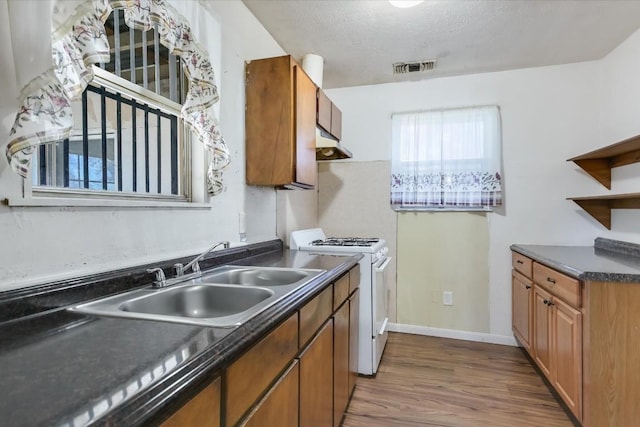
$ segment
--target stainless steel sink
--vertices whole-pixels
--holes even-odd
[[[231,284],[269,287],[290,285],[316,275],[318,270],[278,268],[239,266],[224,266],[216,269],[208,273],[202,275],[201,280],[204,283]]]
[[[165,292],[130,300],[120,305],[119,309],[126,312],[146,313],[167,316],[178,316],[192,318],[209,318],[230,316],[247,310],[272,296],[274,292],[268,289],[249,287],[226,287],[206,285],[189,285],[169,289]]]
[[[218,327],[234,327],[242,324],[297,289],[325,272],[325,270],[235,266],[224,266],[202,273],[202,276],[163,288],[144,288],[105,298],[73,307],[69,310],[89,314],[125,318],[155,320]]]

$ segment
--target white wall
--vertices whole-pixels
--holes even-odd
[[[489,296],[490,334],[511,335],[510,316],[510,243],[591,245],[597,236],[640,242],[637,211],[615,211],[613,218],[613,231],[608,231],[565,198],[573,196],[607,193],[606,189],[565,159],[640,133],[640,121],[637,117],[640,81],[640,35],[634,34],[631,39],[602,61],[411,82],[327,90],[328,95],[343,112],[343,143],[353,152],[355,161],[389,160],[390,156],[391,112],[491,104],[500,104],[502,116],[505,207],[489,215]],[[640,169],[634,164],[634,171],[615,170],[613,180],[628,178],[626,183],[615,182],[612,190],[640,191]]]
[[[221,129],[232,154],[232,163],[225,171],[226,192],[210,200],[212,209],[198,210],[156,209],[42,208],[20,208],[0,206],[0,290],[23,286],[52,279],[169,258],[194,253],[205,248],[213,241],[223,239],[238,243],[238,213],[245,210],[247,218],[247,233],[250,241],[276,238],[276,195],[274,189],[249,187],[245,186],[244,143],[244,60],[284,54],[282,49],[248,10],[241,1],[205,1],[207,9],[217,16],[222,28],[221,68],[214,70],[221,89],[220,112]],[[0,60],[0,85],[0,149],[3,153],[16,110],[14,100],[18,92],[14,82],[11,64]],[[21,194],[22,185],[21,178],[11,171],[3,155],[0,161],[0,198],[12,197]]]
[[[622,140],[640,133],[640,31],[637,31],[601,61],[600,85],[604,88],[600,111],[601,118],[600,123],[601,127],[600,140],[603,145]],[[612,217],[612,232],[606,233],[606,237],[640,243],[640,210],[614,210]],[[611,193],[633,193],[640,192],[640,163],[612,169],[612,186]],[[606,194],[610,192],[600,185],[599,193]],[[598,144],[594,144],[591,148],[598,148]]]

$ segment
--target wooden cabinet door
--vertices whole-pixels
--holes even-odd
[[[161,424],[161,427],[220,427],[220,398],[221,394],[220,387],[220,378],[219,377],[187,403],[167,420]]]
[[[300,356],[300,427],[329,427],[333,425],[333,319],[330,318]]]
[[[248,185],[282,185],[291,184],[295,179],[294,161],[296,154],[295,144],[294,78],[292,74],[291,58],[287,56],[263,59],[248,62],[245,71],[245,94],[246,98],[245,121],[246,180]]]
[[[313,187],[317,180],[316,151],[315,147],[316,113],[316,86],[290,55],[278,57],[261,59],[247,62],[245,69],[245,131],[246,181],[248,185],[275,186],[291,186],[308,189]]]
[[[553,361],[552,358],[552,311],[547,303],[551,299],[551,295],[535,284],[534,289],[534,335],[533,344],[534,358],[545,375],[550,379],[552,378]]]
[[[533,299],[532,282],[513,270],[512,275],[512,328],[514,333],[527,351],[532,355],[531,346],[531,335],[533,312]]]
[[[248,427],[276,426],[283,427],[297,427],[299,414],[298,409],[299,377],[299,363],[296,359],[293,363],[244,421],[241,425]]]
[[[582,395],[582,313],[555,297],[553,301],[554,339],[553,347],[555,354],[555,379],[554,386],[574,415],[581,421]]]
[[[294,68],[296,83],[296,141],[295,145],[296,149],[296,182],[310,188],[316,185],[317,178],[316,147],[316,86],[297,63]]]
[[[225,412],[226,426],[233,426],[238,423],[265,392],[270,385],[295,357],[298,350],[298,313],[295,313],[282,323],[266,336],[232,363],[225,371]]]
[[[349,326],[349,396],[351,396],[354,390],[358,374],[359,342],[359,312],[360,308],[359,303],[359,289],[356,289],[349,300],[350,313]]]
[[[350,319],[349,312],[349,303],[345,302],[334,314],[334,360],[333,364],[334,368],[334,426],[339,426],[348,403],[349,395],[349,323]]]

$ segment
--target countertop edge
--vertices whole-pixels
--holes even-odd
[[[510,249],[528,257],[539,263],[547,266],[579,280],[595,282],[609,282],[632,283],[640,282],[640,274],[630,274],[610,272],[586,271],[573,267],[572,266],[544,256],[536,252],[526,248],[518,244],[511,244]],[[615,252],[609,252],[609,256],[615,256]]]

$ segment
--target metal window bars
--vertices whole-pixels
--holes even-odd
[[[53,148],[41,147],[34,158],[33,186],[65,188],[78,187],[82,189],[124,192],[175,195],[180,195],[181,168],[180,153],[178,109],[173,112],[158,108],[145,100],[145,90],[125,97],[120,91],[93,83],[85,90],[75,114],[81,114],[81,127],[76,128],[74,137],[55,143]],[[125,24],[122,10],[115,10],[104,24],[111,48],[111,59],[109,63],[99,65],[103,70],[155,93],[153,100],[169,99],[176,107],[185,98],[188,85],[179,60],[160,44],[158,33],[155,28],[147,32],[131,29]],[[75,155],[80,163],[77,172],[70,168],[69,161]]]

